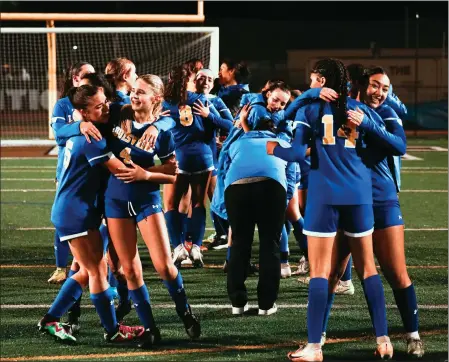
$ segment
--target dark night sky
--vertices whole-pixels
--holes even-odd
[[[406,13],[408,8],[408,27],[409,47],[415,47],[416,27],[415,12],[420,13],[419,28],[419,47],[432,47],[441,48],[443,43],[443,33],[448,31],[448,2],[378,1],[374,2],[362,1],[340,2],[264,1],[205,1],[204,7],[206,18],[205,26],[220,26],[220,54],[224,56],[237,57],[249,60],[285,60],[286,49],[368,48],[373,40],[382,48],[404,47],[406,36]],[[1,1],[2,12],[80,12],[105,13],[196,13],[196,2],[148,1],[113,2],[104,1],[94,2],[79,1],[15,2]],[[87,23],[57,23],[57,26],[123,26],[123,23]],[[150,24],[126,23],[130,26],[158,26],[182,24]],[[24,26],[4,21],[2,26]],[[32,22],[26,26],[43,26],[43,23]]]

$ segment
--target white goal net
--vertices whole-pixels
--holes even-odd
[[[205,67],[210,67],[217,75],[219,66],[218,43],[218,28],[198,27],[179,27],[169,28],[157,27],[139,28],[127,27],[119,28],[1,28],[1,51],[2,67],[0,100],[1,136],[2,144],[14,145],[14,140],[26,140],[27,144],[42,143],[49,138],[49,118],[48,89],[49,80],[48,67],[48,50],[47,33],[56,33],[56,68],[58,93],[62,90],[63,72],[68,65],[80,61],[88,61],[99,71],[103,73],[108,60],[119,57],[127,57],[135,63],[138,74],[155,74],[166,80],[169,70],[173,67],[193,58],[203,59]]]

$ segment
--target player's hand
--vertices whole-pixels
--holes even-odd
[[[266,146],[266,150],[268,155],[272,155],[274,154],[274,150],[279,144],[278,142],[274,141],[267,141]]]
[[[170,110],[166,110],[164,111],[163,111],[160,113],[158,118],[165,117],[170,117]]]
[[[201,117],[206,118],[209,116],[210,112],[209,106],[205,106],[201,101],[202,100],[198,100],[193,106],[194,114],[196,115],[200,115]]]
[[[156,127],[153,125],[149,127],[148,127],[140,139],[139,142],[145,151],[149,151],[150,149],[154,148],[159,132]]]
[[[132,127],[132,120],[128,119],[125,119],[121,121],[121,127],[124,132],[129,135],[130,133],[131,135]]]
[[[338,93],[333,90],[333,89],[325,87],[323,87],[320,92],[320,99],[325,100],[323,101],[330,102],[336,100],[338,97]]]
[[[177,159],[173,159],[173,161],[171,161],[167,162],[162,165],[163,169],[163,173],[168,175],[175,176],[177,175],[179,170],[178,167],[178,161],[175,160]]]
[[[348,121],[352,124],[356,126],[360,126],[360,125],[363,121],[365,114],[364,116],[364,112],[357,107],[356,110],[348,110]]]
[[[120,180],[124,181],[124,183],[129,183],[137,181],[145,181],[150,179],[151,174],[150,172],[145,170],[141,167],[139,165],[135,164],[131,161],[130,160],[129,166],[131,167],[118,168],[118,172],[115,176]]]
[[[80,124],[80,130],[81,134],[85,136],[87,142],[91,143],[90,137],[94,138],[96,141],[100,141],[102,138],[102,136],[98,129],[91,122],[81,121]]]
[[[248,104],[244,105],[241,110],[239,114],[239,119],[235,122],[234,126],[238,128],[242,128],[249,127],[248,124],[248,116],[252,108],[252,107],[249,102]]]

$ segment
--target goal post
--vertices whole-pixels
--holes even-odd
[[[117,57],[126,57],[135,62],[138,74],[157,74],[165,81],[171,68],[193,58],[200,58],[216,75],[219,69],[219,27],[94,27],[54,28],[52,21],[47,21],[47,28],[1,28],[1,40],[0,46],[3,66],[2,71],[2,88],[0,92],[1,138],[1,145],[14,146],[16,140],[26,140],[31,145],[47,144],[49,139],[54,137],[49,123],[54,105],[61,89],[54,90],[61,84],[63,71],[69,64],[79,61],[86,61],[92,64],[96,70],[103,72],[108,61]]]

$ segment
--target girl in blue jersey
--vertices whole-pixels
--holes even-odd
[[[68,90],[72,87],[78,87],[83,75],[95,72],[94,68],[88,62],[79,62],[68,67],[65,71],[65,75],[61,97],[57,102],[54,107],[51,120],[51,124],[58,147],[58,158],[55,181],[57,187],[62,165],[65,143],[68,138],[72,136],[82,134],[89,138],[94,136],[97,140],[101,139],[101,135],[93,124],[89,122],[74,123],[74,109],[67,96]],[[69,247],[67,242],[61,242],[56,232],[55,234],[54,245],[56,264],[56,269],[48,281],[50,283],[58,284],[63,282],[67,277],[66,270],[69,254]]]
[[[230,60],[224,60],[220,66],[219,75],[219,82],[220,86],[217,92],[217,96],[220,97],[229,109],[235,118],[240,108],[241,100],[243,95],[249,93],[249,87],[246,82],[250,74],[249,70],[245,62],[241,61],[240,62],[228,59]]]
[[[105,69],[105,73],[106,77],[111,84],[114,91],[114,96],[112,99],[111,108],[111,112],[115,112],[115,107],[121,108],[120,107],[126,104],[130,104],[130,100],[129,93],[133,84],[137,80],[136,67],[132,61],[124,57],[120,58],[116,58],[108,62]]]
[[[233,118],[231,113],[220,97],[209,94],[213,86],[214,76],[210,69],[203,69],[198,71],[195,82],[196,88],[196,92],[200,94],[205,94],[208,100],[217,110],[224,121],[221,127],[217,127],[214,123],[206,125],[207,136],[210,140],[209,145],[213,153],[214,165],[214,169],[212,172],[207,192],[210,200],[212,200],[213,193],[215,189],[217,177],[218,161],[217,136],[217,131],[223,129],[228,133],[233,126]],[[227,238],[229,226],[226,220],[222,219],[211,210],[211,219],[213,222],[215,230],[216,231],[212,241],[208,246],[209,250],[214,249],[218,250],[227,247]],[[195,107],[199,111],[200,115],[206,118],[209,116],[209,106],[200,104]]]
[[[123,165],[109,150],[104,139],[97,141],[93,138],[90,143],[82,134],[67,139],[59,185],[52,210],[51,219],[61,239],[69,241],[71,250],[80,267],[79,271],[66,280],[54,302],[49,310],[39,323],[40,330],[44,331],[65,342],[75,342],[76,340],[65,326],[59,322],[61,316],[81,296],[83,288],[88,284],[93,302],[105,331],[105,339],[110,342],[119,342],[131,340],[143,335],[144,327],[128,327],[117,323],[113,300],[114,295],[111,290],[107,281],[106,262],[103,256],[103,246],[99,230],[102,210],[98,210],[98,195],[101,190],[101,169],[98,165],[105,165],[113,174]],[[107,123],[109,116],[108,102],[102,89],[94,86],[84,85],[77,88],[72,88],[68,94],[70,102],[80,113],[84,120],[98,124]]]
[[[384,69],[379,66],[365,70],[360,91],[360,97],[363,102],[378,113],[382,119],[380,126],[385,128],[391,135],[389,144],[380,143],[374,138],[367,138],[367,147],[364,157],[366,163],[371,170],[373,190],[374,229],[373,238],[374,251],[383,273],[391,287],[406,331],[407,353],[413,357],[422,357],[424,353],[424,348],[418,332],[418,308],[415,290],[407,271],[404,244],[404,224],[398,198],[398,187],[395,177],[393,156],[399,156],[405,154],[406,148],[406,141],[401,119],[396,113],[386,102],[390,87],[390,81]],[[359,125],[360,117],[355,116],[354,121],[361,130],[364,126],[362,121]]]
[[[356,269],[364,285],[365,293],[377,339],[376,355],[382,358],[392,358],[393,349],[388,336],[385,302],[383,287],[375,266],[372,248],[372,236],[374,220],[371,195],[364,190],[371,188],[371,176],[369,170],[363,163],[359,155],[360,147],[359,133],[355,127],[350,128],[346,125],[348,116],[347,110],[356,108],[356,102],[347,97],[347,72],[342,62],[334,59],[323,59],[314,66],[315,71],[324,77],[324,84],[339,93],[339,99],[329,104],[320,102],[314,103],[302,108],[303,116],[298,122],[293,147],[286,149],[273,142],[267,143],[267,152],[283,159],[293,161],[304,159],[307,147],[311,142],[312,156],[308,197],[306,208],[304,231],[308,238],[308,246],[310,270],[309,298],[307,316],[308,342],[306,346],[288,354],[289,359],[293,361],[322,361],[323,357],[320,342],[323,322],[328,304],[328,299],[337,283],[339,259],[347,257],[347,251],[339,248],[335,242],[335,236],[338,228],[342,228],[349,239],[349,243],[355,262]],[[378,130],[373,128],[373,133]]]
[[[126,105],[121,111],[124,121],[119,125],[115,125],[107,143],[115,155],[127,165],[117,177],[110,176],[105,196],[105,210],[110,236],[123,269],[127,282],[130,295],[140,319],[146,329],[140,347],[147,348],[160,341],[160,334],[153,317],[148,290],[143,279],[142,267],[137,247],[136,223],[148,249],[155,268],[161,277],[175,303],[177,312],[184,324],[186,331],[191,338],[198,338],[201,332],[200,325],[190,308],[183,285],[183,278],[171,260],[169,242],[162,209],[159,185],[173,182],[176,165],[174,158],[174,145],[171,132],[161,132],[153,149],[145,150],[140,138],[145,131],[159,116],[162,109],[163,93],[163,84],[160,78],[154,75],[145,75],[139,77],[131,89],[131,113]],[[146,173],[148,177],[145,182],[132,182],[141,173]],[[162,165],[156,167],[154,158],[156,154],[162,161]],[[149,169],[150,173],[143,169]]]
[[[173,258],[178,265],[189,256],[183,242],[183,220],[178,210],[181,198],[187,193],[190,186],[192,191],[192,248],[189,254],[195,266],[199,267],[203,266],[201,247],[205,229],[206,214],[205,197],[210,174],[214,167],[212,151],[208,144],[205,123],[210,122],[219,122],[221,118],[217,110],[211,105],[208,120],[201,117],[195,108],[195,104],[200,105],[207,105],[207,99],[204,95],[187,91],[187,85],[189,77],[189,71],[183,66],[173,68],[169,78],[169,82],[165,94],[164,109],[170,110],[170,116],[156,122],[148,129],[156,133],[160,130],[171,130],[174,136],[176,158],[179,163],[179,171],[170,195],[164,195],[168,200],[165,215],[172,245],[174,249]],[[165,188],[164,193],[169,190]]]

